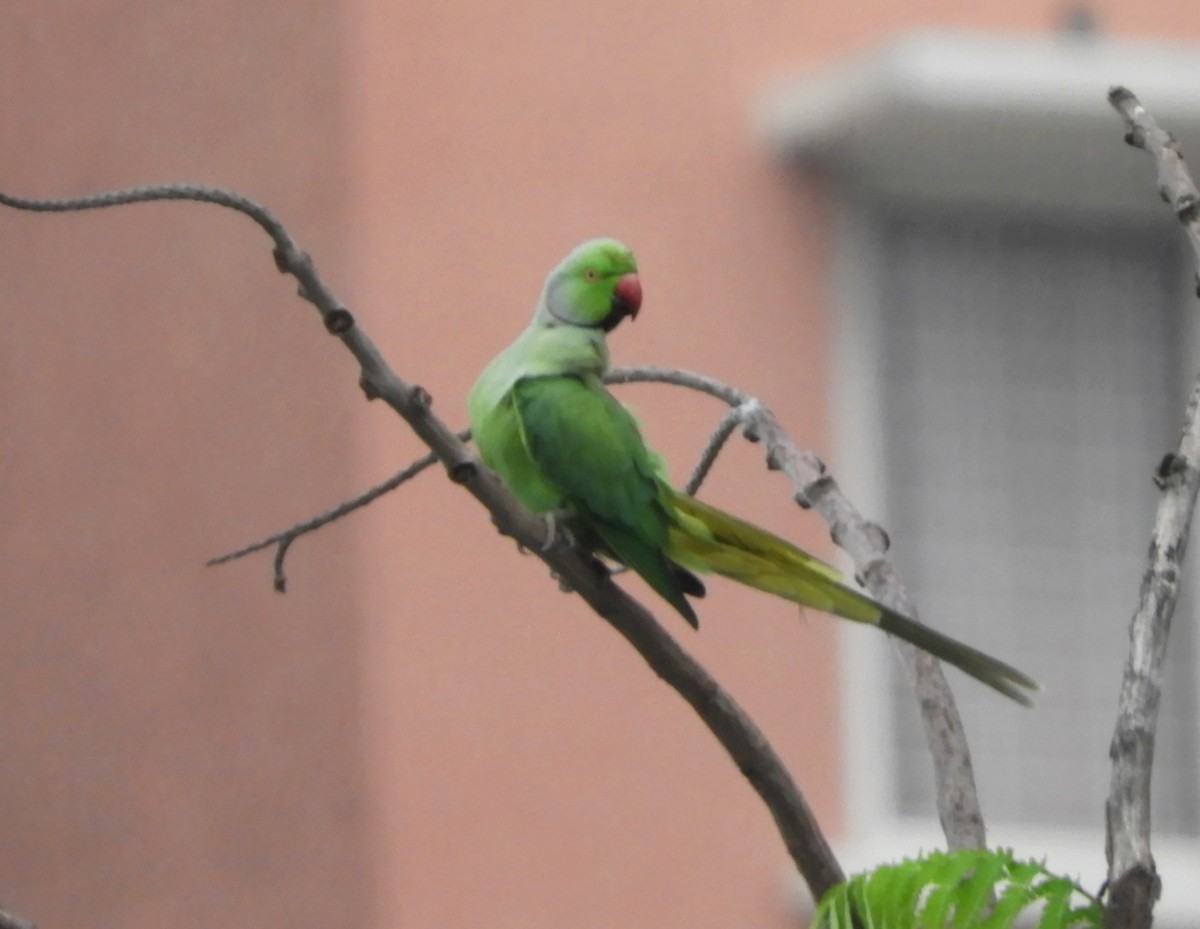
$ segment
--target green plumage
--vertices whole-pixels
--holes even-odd
[[[473,434],[485,464],[497,471],[517,497],[535,513],[568,511],[578,542],[631,568],[695,627],[699,622],[687,596],[703,596],[704,586],[692,572],[715,573],[812,608],[879,627],[926,650],[1025,705],[1038,685],[1016,669],[899,614],[844,584],[837,570],[776,536],[673,489],[667,481],[658,456],[648,448],[632,415],[605,388],[601,379],[608,366],[607,332],[640,309],[641,291],[635,260],[627,248],[612,239],[587,241],[564,259],[548,278],[530,326],[484,370],[471,392],[469,406]]]
[[[612,397],[594,375],[575,376],[542,376],[519,381],[513,388],[513,403],[522,440],[531,460],[560,493],[559,508],[571,511],[579,522],[596,535],[612,555],[638,573],[695,626],[697,617],[685,598],[666,555],[670,522],[662,496],[666,486],[657,478],[655,464],[630,414]]]

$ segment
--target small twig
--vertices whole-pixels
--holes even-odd
[[[398,413],[441,461],[453,481],[460,484],[489,510],[497,527],[547,563],[552,570],[635,647],[646,663],[692,706],[766,804],[793,860],[817,899],[844,877],[800,790],[757,726],[696,660],[686,653],[642,606],[572,546],[560,541],[548,545],[546,522],[523,508],[495,474],[482,466],[464,443],[430,411],[431,395],[396,375],[369,337],[319,277],[312,262],[268,211],[238,195],[194,185],[170,185],[61,201],[29,201],[0,194],[0,204],[37,211],[83,209],[160,199],[193,199],[228,206],[254,219],[274,239],[276,267],[300,280],[299,295],[317,308],[327,331],[336,336],[358,361],[361,371],[360,384],[369,399],[380,399]]]
[[[280,593],[286,593],[286,576],[284,570],[284,561],[292,543],[296,536],[289,536],[279,540],[273,562],[273,588]]]
[[[206,562],[206,566],[216,566],[236,560],[276,544],[274,587],[280,592],[286,592],[286,578],[283,571],[283,563],[287,548],[300,536],[312,532],[365,506],[411,479],[438,461],[436,455],[429,453],[417,459],[387,480],[319,515],[231,552],[212,558]],[[470,438],[470,429],[457,432],[457,436],[462,442]]]
[[[890,541],[882,528],[864,519],[812,451],[801,451],[766,406],[741,390],[709,376],[657,366],[613,369],[606,379],[611,383],[659,382],[703,392],[745,413],[741,417],[747,436],[765,443],[768,468],[782,471],[791,482],[794,500],[803,508],[816,508],[831,528],[833,540],[850,555],[856,567],[856,576],[879,601],[914,619],[919,619],[913,602],[886,553]],[[986,838],[966,735],[950,686],[937,659],[903,641],[894,641],[917,698],[934,767],[938,815],[950,849],[985,847]]]
[[[162,185],[149,185],[102,192],[75,198],[45,199],[19,198],[0,192],[0,205],[33,212],[75,212],[106,208],[144,202],[171,200],[207,202],[233,209],[252,219],[277,242],[290,241],[283,226],[266,208],[247,198],[232,191],[194,183],[174,183]]]
[[[1131,146],[1143,149],[1155,160],[1158,191],[1163,200],[1167,202],[1183,226],[1196,258],[1200,263],[1200,198],[1177,141],[1172,135],[1160,128],[1135,95],[1125,87],[1117,86],[1110,90],[1108,97],[1110,103],[1124,119],[1127,130],[1125,140]]]
[[[1187,405],[1178,450],[1164,458],[1154,478],[1161,491],[1151,541],[1149,560],[1130,628],[1130,647],[1120,692],[1118,714],[1110,750],[1113,767],[1106,812],[1106,853],[1108,861],[1108,900],[1105,922],[1115,929],[1148,929],[1160,887],[1151,848],[1151,774],[1167,644],[1200,481],[1200,379],[1196,381]],[[1126,121],[1128,143],[1143,149],[1155,159],[1160,191],[1182,222],[1200,260],[1200,226],[1197,221],[1198,194],[1176,142],[1158,126],[1134,94],[1121,86],[1111,89],[1108,100]]]
[[[713,466],[719,454],[737,427],[747,425],[757,411],[758,403],[754,400],[750,400],[729,410],[723,417],[710,437],[691,475],[683,488],[684,493],[695,496]]]

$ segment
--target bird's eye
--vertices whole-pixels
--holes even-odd
[[[599,276],[598,272],[594,268],[589,268],[584,271],[584,277],[586,281],[590,283],[598,280]]]

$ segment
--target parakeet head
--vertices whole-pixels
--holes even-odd
[[[626,316],[635,318],[642,302],[642,291],[633,254],[625,245],[613,239],[595,239],[584,243],[572,251],[548,276],[538,310],[538,320],[547,325],[566,325],[612,331]]]

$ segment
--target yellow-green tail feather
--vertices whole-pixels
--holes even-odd
[[[1035,681],[1013,667],[896,612],[844,584],[839,571],[774,535],[678,491],[671,490],[670,507],[674,521],[669,531],[667,557],[694,572],[713,572],[804,606],[859,622],[875,625],[941,659],[1019,703],[1032,705],[1028,692],[1041,689]]]

